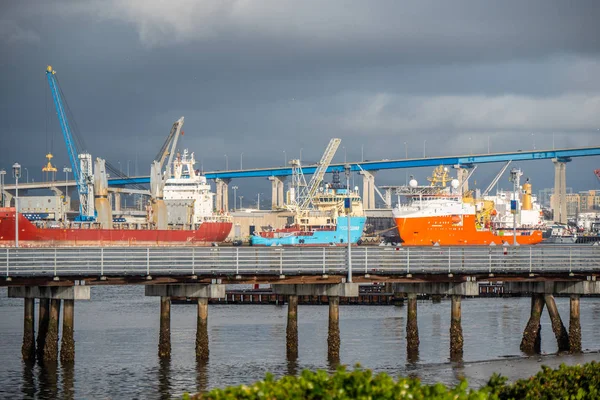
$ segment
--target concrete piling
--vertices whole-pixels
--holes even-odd
[[[35,299],[31,298],[24,298],[24,328],[23,335],[22,354],[23,360],[28,361],[35,359],[35,338],[34,325],[35,321],[34,314]]]
[[[558,347],[558,351],[569,351],[569,339],[567,331],[562,321],[557,308],[554,297],[553,295],[546,294],[544,298],[550,317],[552,325],[553,330],[557,341]]]
[[[463,353],[463,347],[464,341],[461,322],[461,295],[452,295],[451,302],[451,314],[450,337],[450,359],[453,361],[458,361],[462,359]]]
[[[197,359],[202,360],[208,360],[209,356],[209,348],[208,325],[207,321],[208,319],[208,298],[198,298],[197,322],[196,343],[196,355]],[[162,328],[162,322],[161,325]]]
[[[298,326],[297,319],[298,299],[298,295],[290,295],[288,298],[288,314],[286,334],[286,351],[288,360],[293,360],[297,359],[298,355]],[[331,321],[330,324],[331,327]]]
[[[329,313],[328,344],[328,357],[330,361],[335,362],[339,362],[340,341],[339,318],[339,296],[329,296]]]
[[[62,363],[74,362],[75,353],[74,334],[73,336],[74,328],[74,300],[64,300],[63,307],[63,324],[60,353],[60,359]]]
[[[407,315],[406,336],[407,342],[407,357],[409,361],[415,361],[418,359],[419,349],[419,343],[420,343],[418,330],[417,315],[417,295],[414,293],[408,293],[407,296],[408,300]]]
[[[58,360],[58,335],[59,329],[60,307],[61,300],[57,299],[50,299],[50,308],[48,326],[43,353],[43,358],[44,362],[54,362]]]
[[[545,303],[543,294],[532,294],[531,309],[531,315],[524,332],[520,347],[521,351],[527,354],[533,354],[541,352],[541,328],[540,319]]]
[[[571,353],[581,353],[582,349],[581,342],[581,336],[580,313],[580,295],[570,295],[570,307],[569,338],[569,349]]]
[[[160,319],[159,346],[158,353],[159,358],[166,358],[170,357],[171,353],[170,328],[170,311],[171,301],[170,297],[166,296],[161,296]]]
[[[39,359],[43,359],[43,352],[44,350],[49,321],[49,314],[50,300],[40,298],[39,301],[38,324],[37,347],[37,354]]]

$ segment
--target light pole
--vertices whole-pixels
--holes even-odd
[[[240,155],[240,170],[243,170],[243,153],[244,155],[243,151]]]
[[[131,161],[132,160],[127,160],[127,174],[128,178],[130,175],[130,171],[129,164]]]
[[[257,196],[257,210],[260,210],[260,197],[261,193],[258,193]]]
[[[426,158],[426,139],[424,139],[423,146],[423,158]]]
[[[25,166],[24,169],[26,173],[26,182],[29,183],[28,172],[28,170]]]
[[[286,152],[287,151],[283,150],[284,158],[284,166],[287,165],[287,157]]]
[[[531,133],[533,145],[533,150],[536,150],[535,141],[535,133]]]
[[[361,161],[365,162],[364,161],[364,145],[361,145]]]
[[[346,148],[347,147],[343,146],[344,154],[344,163],[348,162],[347,161],[347,155]]]
[[[487,146],[488,154],[490,154],[490,137],[488,134],[487,141]]]
[[[408,159],[407,143],[405,140],[404,144],[405,148],[405,159]],[[405,185],[408,185],[408,172],[406,168],[405,173]]]
[[[243,209],[242,202],[244,196],[239,196],[240,202],[240,209]]]
[[[4,176],[6,175],[6,171],[3,169],[1,169],[0,172],[0,207],[4,207]]]
[[[345,207],[347,222],[347,228],[348,232],[347,237],[347,246],[348,268],[348,275],[347,279],[348,283],[352,283],[352,270],[351,247],[351,228],[350,215],[352,204],[350,193],[349,179],[350,177],[351,169],[349,163],[344,166],[347,184],[346,192]]]
[[[300,148],[299,162],[300,161],[301,163],[302,156],[302,152],[303,148]]]
[[[228,157],[225,153],[224,158],[225,156],[226,166],[226,171],[227,171],[229,170],[228,165]]]
[[[237,201],[237,191],[238,187],[236,186],[232,186],[232,188],[234,192],[234,211],[237,210],[236,203],[237,203],[236,199]]]
[[[522,171],[516,168],[512,168],[510,172],[510,179],[513,183],[513,197],[511,201],[511,211],[513,214],[513,245],[518,245],[516,237],[516,219],[519,208],[517,197],[517,193],[519,189],[520,185],[520,176],[522,175]]]
[[[67,184],[68,180],[68,173],[73,171],[72,170],[72,169],[68,167],[65,166],[63,169],[63,173],[64,171],[66,175],[65,176],[65,203],[67,202],[68,190]]]
[[[122,162],[118,161],[117,162],[119,166],[119,171],[122,175],[122,170],[121,163]]]
[[[15,178],[15,247],[18,248],[19,246],[18,241],[19,233],[18,222],[19,218],[18,209],[18,181],[21,174],[21,165],[15,162],[12,167],[13,169],[13,175]]]

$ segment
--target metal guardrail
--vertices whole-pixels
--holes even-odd
[[[347,272],[347,249],[338,247],[238,247],[134,248],[130,247],[106,248],[12,248],[0,249],[0,275],[7,277],[94,276],[195,275],[307,275],[342,274]],[[554,246],[490,247],[359,247],[352,249],[353,274],[401,275],[414,274],[426,274],[537,273],[600,272],[600,246]]]

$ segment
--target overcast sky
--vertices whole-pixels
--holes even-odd
[[[491,151],[559,148],[600,145],[600,2],[595,0],[572,2],[547,0],[531,1],[401,1],[169,0],[5,0],[0,6],[0,168],[9,168],[16,161],[27,167],[31,179],[40,180],[46,152],[53,151],[58,169],[69,162],[44,73],[47,64],[53,65],[81,136],[94,157],[102,157],[134,174],[136,161],[139,174],[149,174],[149,166],[176,119],[185,115],[184,137],[180,145],[194,151],[206,171],[240,167],[241,157],[244,168],[276,166],[302,153],[302,160],[317,162],[331,137],[343,138],[335,161],[376,159],[412,157],[465,154],[487,152],[489,141]],[[577,190],[600,188],[591,171],[600,167],[600,157],[572,161],[567,168],[568,185]],[[534,190],[554,185],[550,160],[519,164],[534,183]],[[235,182],[248,197],[259,191],[270,192],[266,179]],[[379,173],[377,185],[404,184],[404,171]],[[474,179],[484,188],[501,165],[481,166]],[[430,171],[410,171],[422,179]]]

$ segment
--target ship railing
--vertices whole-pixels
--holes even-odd
[[[40,277],[49,276],[141,276],[198,275],[215,277],[253,275],[345,275],[347,270],[347,251],[344,247],[326,247],[125,247],[21,248],[0,248],[0,267],[4,276]],[[597,272],[600,267],[600,246],[585,245],[579,246],[539,246],[405,247],[384,246],[372,247],[355,247],[352,251],[353,273],[378,276],[449,274],[469,275],[493,274],[500,275],[557,273],[561,274]]]

